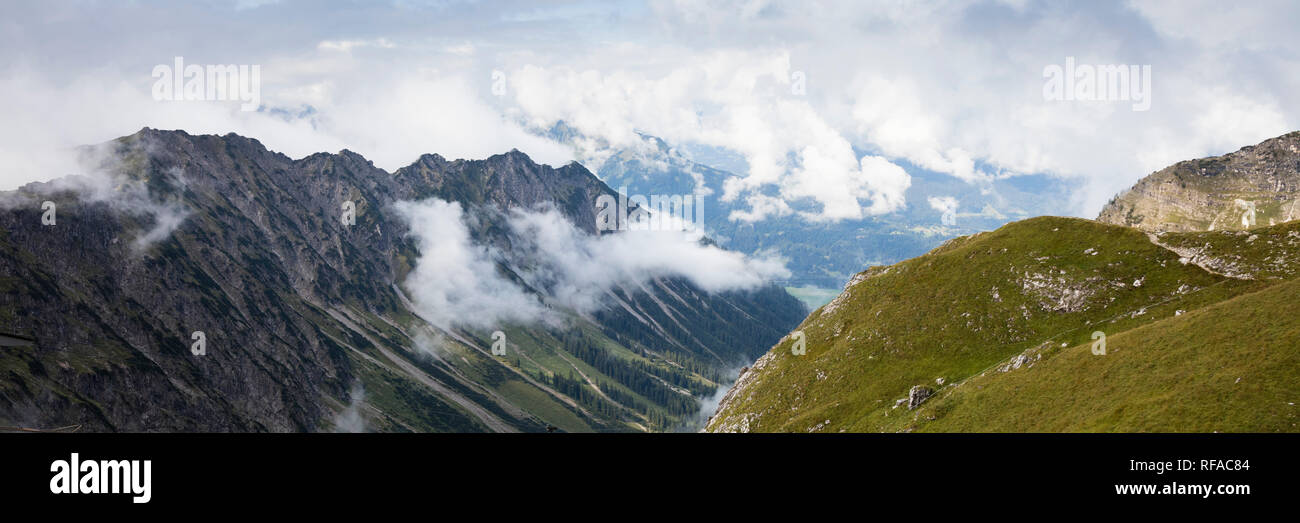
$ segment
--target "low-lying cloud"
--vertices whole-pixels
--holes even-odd
[[[393,206],[409,224],[410,231],[421,254],[404,284],[422,317],[439,328],[459,326],[478,328],[494,327],[503,322],[531,323],[542,318],[546,311],[538,299],[498,273],[495,259],[489,249],[474,244],[463,221],[464,213],[459,203],[435,199],[419,202],[398,202]]]
[[[458,203],[431,199],[418,202],[399,202],[394,206],[407,222],[421,254],[404,283],[421,316],[438,327],[496,328],[505,323],[555,322],[560,318],[552,306],[588,314],[608,305],[615,287],[636,288],[656,278],[684,278],[709,293],[754,289],[790,274],[780,258],[754,258],[701,243],[699,233],[676,231],[627,231],[593,236],[577,228],[555,209],[510,211],[505,219],[511,235],[510,253],[475,244],[466,225],[467,215]],[[538,295],[500,273],[498,264],[509,266]]]
[[[752,289],[778,278],[790,276],[779,258],[751,258],[739,253],[700,243],[700,233],[675,230],[631,230],[597,236],[588,235],[576,228],[556,210],[540,211],[513,210],[509,222],[517,244],[527,250],[536,267],[525,274],[537,284],[549,289],[558,303],[582,312],[589,312],[601,307],[607,290],[619,285],[637,285],[655,278],[682,277],[709,293]]]
[[[362,433],[367,432],[367,422],[360,409],[364,406],[365,394],[363,385],[357,381],[349,392],[349,405],[337,414],[334,420],[335,432],[344,433]]]
[[[880,163],[945,173],[981,188],[992,179],[1039,172],[1083,181],[1062,212],[1087,216],[1142,176],[1177,161],[1233,150],[1297,128],[1295,34],[1289,24],[1300,11],[1293,1],[1260,6],[1205,0],[1064,3],[1032,0],[956,0],[949,2],[830,2],[813,9],[792,0],[690,2],[652,1],[638,9],[539,5],[535,2],[362,4],[346,10],[247,0],[162,6],[107,2],[70,6],[48,2],[9,6],[10,24],[0,24],[0,96],[13,101],[0,128],[0,189],[67,174],[63,149],[103,141],[145,127],[252,136],[291,156],[349,148],[392,170],[431,150],[447,157],[476,158],[515,147],[549,164],[574,158],[566,147],[529,133],[561,120],[616,147],[628,147],[638,130],[681,144],[713,145],[744,157],[746,168],[721,196],[748,205],[731,218],[753,220],[793,213],[819,220],[853,219],[897,210],[907,176]],[[261,64],[264,111],[242,112],[236,103],[153,101],[149,70],[183,53],[190,64]],[[1069,57],[1084,63],[1152,66],[1151,110],[1134,113],[1125,103],[1044,101],[1042,70]],[[304,23],[284,26],[289,14]],[[119,31],[99,31],[107,21]]]
[[[788,202],[799,200],[813,202],[816,210],[799,212],[803,218],[816,221],[837,221],[890,213],[902,208],[910,177],[902,168],[879,156],[858,156],[849,140],[831,125],[801,93],[803,74],[792,69],[789,53],[722,51],[677,57],[677,67],[668,72],[621,69],[603,72],[527,64],[509,72],[516,113],[533,127],[548,128],[562,121],[587,136],[598,137],[615,148],[634,148],[641,140],[634,129],[646,129],[670,142],[703,144],[738,152],[747,159],[747,172],[726,182],[722,200],[744,202],[748,208],[728,216],[734,220],[753,221],[792,213]]]
[[[182,224],[191,213],[179,197],[151,194],[144,181],[124,175],[121,171],[122,158],[107,145],[83,149],[72,164],[77,174],[57,178],[47,183],[28,186],[28,191],[0,194],[0,209],[24,205],[36,208],[49,198],[55,204],[56,220],[58,216],[58,205],[66,203],[60,200],[61,195],[70,194],[83,203],[104,203],[116,212],[143,218],[144,227],[131,242],[136,252],[142,252],[151,245],[167,238]],[[165,172],[153,174],[164,178],[163,184],[175,188],[176,195],[183,192],[186,182],[183,169],[173,168]]]

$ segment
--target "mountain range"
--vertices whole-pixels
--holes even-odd
[[[45,429],[71,427],[85,431],[631,431],[692,429],[704,402],[742,363],[752,360],[798,322],[807,309],[779,287],[755,282],[712,283],[704,276],[674,269],[673,260],[649,258],[633,236],[597,231],[593,200],[614,191],[577,163],[553,169],[515,151],[480,160],[448,160],[432,153],[392,173],[347,150],[291,159],[241,135],[196,135],[148,129],[79,152],[88,173],[25,186],[0,197],[0,326],[21,342],[0,347],[0,425]],[[738,263],[738,256],[701,241],[668,244],[671,249],[695,249],[721,262]],[[606,274],[597,287],[575,284],[573,270]]]
[[[1013,221],[996,210],[961,227],[996,229],[948,239],[955,227],[931,235],[915,228],[928,219],[913,208],[898,215],[829,225],[790,215],[752,223],[729,218],[738,207],[717,196],[733,173],[705,165],[649,134],[643,148],[611,152],[593,173],[576,162],[555,169],[514,150],[481,160],[449,160],[432,153],[390,173],[350,150],[292,159],[239,135],[213,136],[148,129],[78,151],[86,173],[33,184],[0,195],[0,427],[96,431],[186,431],[595,432],[703,430],[719,432],[1036,431],[1296,431],[1300,329],[1294,321],[1300,264],[1300,223],[1291,215],[1300,182],[1300,132],[1221,156],[1183,162],[1151,174],[1108,203],[1096,220],[1044,216]],[[704,235],[603,230],[596,201],[619,197],[616,187],[630,194],[708,194]],[[831,300],[801,296],[818,307],[811,312],[788,291],[825,285],[847,268],[845,289]],[[786,255],[789,271],[762,257],[771,251]]]

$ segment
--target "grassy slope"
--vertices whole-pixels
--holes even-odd
[[[919,408],[909,427],[927,431],[1104,431],[1127,432],[1162,431],[1246,431],[1257,432],[1296,431],[1299,411],[1295,403],[1300,401],[1300,324],[1293,320],[1300,316],[1300,281],[1292,281],[1108,337],[1106,355],[1094,355],[1087,344],[1067,348],[1029,367],[975,378]]]
[[[885,268],[874,268],[842,298],[809,316],[800,328],[807,335],[807,355],[791,356],[789,337],[774,348],[770,361],[710,423],[710,430],[733,429],[744,419],[752,431],[888,431],[915,428],[916,413],[894,405],[914,384],[936,387],[942,399],[951,386],[1023,353],[1050,356],[1063,345],[1088,348],[1095,329],[1111,334],[1110,345],[1119,347],[1139,334],[1120,334],[1173,316],[1177,309],[1192,311],[1276,284],[1288,271],[1276,270],[1255,281],[1231,280],[1179,262],[1180,256],[1153,244],[1140,231],[1086,220],[1045,217],[1010,224],[994,232],[958,239],[924,256]],[[1222,243],[1217,252],[1266,246],[1276,250],[1266,264],[1296,259],[1296,223],[1252,231],[1260,236],[1247,244],[1250,235],[1199,233],[1164,236],[1164,242]],[[1103,427],[1062,423],[1042,430],[1086,430]],[[1263,425],[1246,423],[1223,425],[1224,430],[1249,430]],[[987,430],[1036,430],[1010,422]],[[954,416],[960,405],[948,403],[945,416]],[[986,430],[976,425],[956,425],[954,430]],[[935,399],[927,417],[946,405]],[[935,378],[943,378],[948,388],[938,387]],[[1189,424],[1186,430],[1203,430],[1204,426]],[[1083,298],[1067,299],[1077,289]],[[1285,320],[1262,323],[1285,326]],[[1065,308],[1056,299],[1067,296]]]

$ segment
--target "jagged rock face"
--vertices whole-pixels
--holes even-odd
[[[510,209],[551,205],[582,230],[595,233],[594,198],[611,190],[576,163],[556,169],[536,164],[518,150],[479,161],[448,161],[433,154],[391,174],[351,151],[290,159],[240,135],[202,136],[147,129],[86,152],[119,180],[111,198],[95,199],[65,187],[74,180],[32,184],[0,198],[0,330],[36,338],[35,347],[0,347],[0,424],[42,427],[81,425],[84,430],[151,431],[327,431],[365,368],[394,388],[384,409],[370,409],[394,430],[544,430],[549,422],[490,388],[509,378],[569,411],[593,428],[611,423],[572,399],[490,357],[476,357],[489,343],[468,332],[443,332],[467,350],[458,362],[418,360],[412,347],[414,315],[398,285],[419,254],[405,223],[390,206],[393,202],[437,197],[457,202],[480,218],[469,227],[476,240],[510,248],[497,220]],[[650,286],[619,295],[643,318],[693,318],[712,329],[632,329],[628,311],[607,311],[586,322],[631,346],[690,352],[718,366],[757,355],[803,315],[797,301],[775,287],[749,293],[709,294],[680,279],[658,279]],[[770,337],[768,342],[746,346],[727,343],[740,333]],[[42,225],[44,200],[57,204],[57,225]],[[194,331],[204,332],[206,355],[191,354]],[[355,203],[355,225],[343,225],[341,203]],[[764,308],[763,299],[786,305]]]
[[[586,232],[597,233],[595,208],[592,203],[599,194],[616,194],[599,182],[579,164],[574,163],[555,169],[545,165],[538,165],[517,149],[484,161],[446,160],[435,154],[424,155],[417,162],[394,172],[393,177],[406,196],[419,199],[432,196],[469,205],[489,205],[504,209],[513,208],[533,208],[541,204],[552,204],[576,226]]]
[[[1221,156],[1180,162],[1148,176],[1106,205],[1098,217],[1098,221],[1136,227],[1144,230],[1178,232],[1246,229],[1283,223],[1300,217],[1300,132],[1294,132]]]

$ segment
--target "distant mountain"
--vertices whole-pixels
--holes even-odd
[[[1300,221],[1283,222],[1297,172],[1292,134],[1224,157],[1180,163],[1145,180],[1103,212],[1101,222],[1045,216],[1012,223],[990,232],[953,239],[923,256],[858,273],[837,298],[813,313],[794,331],[742,373],[706,427],[711,431],[869,432],[882,431],[1223,431],[1296,432],[1300,417],[1294,402],[1300,395],[1300,329],[1294,297],[1300,286]],[[1231,207],[1237,198],[1255,203],[1257,225],[1242,231]],[[1138,228],[1102,222],[1121,215]],[[1159,232],[1200,228],[1205,231]]]
[[[611,188],[641,195],[705,193],[704,221],[710,235],[726,248],[749,254],[776,253],[786,258],[793,276],[785,283],[790,287],[816,287],[832,291],[826,297],[808,296],[814,308],[828,301],[843,284],[864,266],[893,263],[922,254],[952,237],[997,227],[1015,219],[1052,211],[1067,198],[1069,183],[1044,176],[1022,176],[998,180],[981,188],[947,175],[911,168],[912,185],[906,193],[907,207],[894,213],[857,220],[815,222],[796,215],[772,216],[753,222],[732,219],[732,212],[748,210],[743,199],[723,201],[724,183],[740,174],[701,163],[697,157],[719,158],[713,151],[690,150],[644,133],[641,145],[614,150],[583,137],[575,130],[561,123],[548,135],[554,139],[585,145],[579,149],[591,156],[595,171]],[[943,212],[930,206],[929,198],[953,198],[954,211],[948,223],[943,220]],[[788,202],[796,210],[815,211],[810,202]],[[725,162],[743,167],[743,160]],[[775,190],[768,188],[768,196],[776,196]],[[804,289],[818,295],[815,289]]]
[[[1149,175],[1107,204],[1097,218],[1100,222],[1131,226],[1150,231],[1192,231],[1241,230],[1291,221],[1300,216],[1300,132],[1294,132],[1225,155],[1180,162]]]
[[[546,431],[670,430],[689,424],[706,398],[727,378],[725,371],[758,355],[804,315],[802,304],[775,286],[746,291],[706,292],[687,278],[662,276],[619,284],[600,294],[602,306],[589,310],[566,309],[509,226],[516,211],[552,209],[582,237],[597,235],[593,200],[613,191],[578,164],[555,168],[536,164],[518,150],[473,162],[426,155],[392,174],[350,151],[291,159],[240,135],[204,136],[147,129],[83,152],[107,178],[74,177],[29,185],[0,197],[0,329],[36,341],[0,347],[0,425],[49,428],[73,425],[89,431]],[[424,263],[435,264],[457,253],[421,246],[396,204],[437,199],[461,210],[471,250],[488,257],[491,275],[526,294],[549,319],[471,327],[432,320],[430,307],[414,304],[407,280]],[[504,331],[508,352],[493,356],[494,330]],[[343,202],[353,202],[355,225],[342,223]],[[54,225],[45,225],[46,201],[55,204]],[[194,355],[199,330],[206,354]]]

